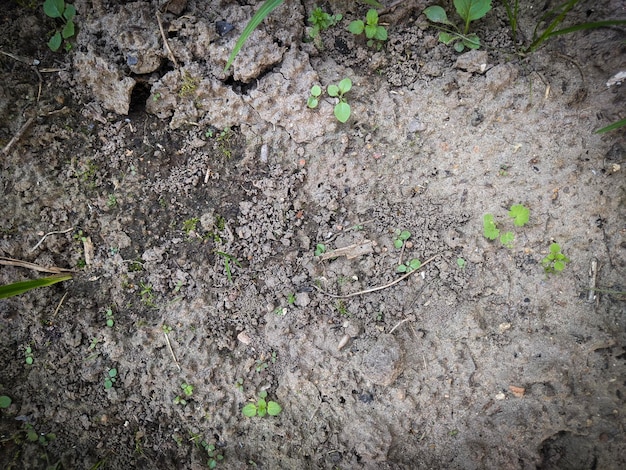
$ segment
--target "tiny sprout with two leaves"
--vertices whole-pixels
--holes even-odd
[[[104,383],[104,386],[107,390],[112,388],[114,383],[116,382],[117,376],[117,370],[116,368],[112,368],[108,370]]]
[[[411,272],[420,268],[421,264],[420,260],[419,259],[413,258],[415,259],[411,259],[408,263],[403,263],[397,266],[396,271],[396,272],[401,273],[407,273]]]
[[[317,243],[316,246],[314,253],[315,257],[320,256],[326,252],[326,246],[325,244]]]
[[[401,249],[406,241],[411,237],[411,232],[407,230],[396,230],[395,235],[397,236],[394,240],[394,247],[397,249]]]
[[[310,91],[310,95],[307,101],[307,106],[312,109],[316,108],[318,106],[320,97],[322,93],[322,88],[318,85],[314,85],[311,89]]]
[[[256,403],[250,403],[242,408],[242,412],[244,416],[248,417],[252,417],[257,416],[262,417],[266,415],[276,416],[282,411],[282,407],[276,402],[272,401],[266,401],[267,395],[267,391],[263,391],[259,393],[259,397]]]

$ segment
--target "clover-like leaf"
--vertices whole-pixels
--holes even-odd
[[[520,227],[524,226],[529,220],[530,210],[523,205],[519,204],[511,205],[508,215],[514,219],[514,225]]]

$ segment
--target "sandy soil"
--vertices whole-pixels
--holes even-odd
[[[348,22],[365,16],[368,7],[343,0],[322,6],[345,17],[316,43],[304,41],[313,1],[286,1],[257,29],[227,74],[222,71],[235,40],[259,4],[195,0],[170,2],[171,12],[156,2],[76,1],[78,32],[70,52],[51,53],[45,43],[57,24],[27,2],[10,2],[1,13],[0,52],[0,169],[0,284],[44,275],[6,262],[6,258],[75,270],[73,280],[0,301],[0,392],[13,400],[0,414],[0,458],[3,468],[296,469],[530,468],[553,469],[617,469],[626,467],[626,375],[624,130],[598,135],[595,130],[624,117],[625,86],[606,82],[625,67],[626,29],[611,27],[555,37],[533,54],[517,54],[542,16],[559,2],[529,2],[520,9],[520,35],[515,43],[501,3],[473,26],[485,46],[463,55],[437,41],[437,33],[421,14],[427,2],[403,2],[380,15],[390,37],[379,52],[347,31]],[[333,117],[334,100],[325,96],[315,111],[305,106],[311,86],[335,84],[347,76],[354,84],[346,96],[353,113],[345,125]],[[626,18],[623,1],[608,0],[578,4],[563,24]],[[277,416],[245,417],[241,410],[264,392],[283,409]],[[555,242],[569,260],[562,272],[549,275],[541,264]],[[513,242],[485,238],[484,215],[491,214],[501,234],[512,232]],[[515,204],[530,210],[529,222],[517,227],[508,213]],[[423,265],[406,276],[396,269],[415,258]]]

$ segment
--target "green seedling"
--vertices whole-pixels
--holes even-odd
[[[326,245],[322,244],[316,244],[316,247],[314,253],[315,256],[320,256],[326,252]]]
[[[480,38],[474,33],[469,34],[470,22],[483,18],[491,9],[491,0],[454,0],[454,5],[457,12],[464,22],[463,27],[460,28],[449,20],[445,11],[442,7],[436,5],[428,7],[423,12],[429,20],[437,25],[444,25],[442,26],[435,26],[440,30],[439,41],[447,45],[454,44],[454,49],[458,52],[462,52],[466,47],[470,49],[478,49],[480,46]]]
[[[154,297],[153,288],[150,284],[144,284],[143,282],[139,282],[141,300],[146,306],[151,307],[157,307],[154,301]]]
[[[352,21],[349,25],[348,30],[355,35],[359,35],[365,33],[367,40],[367,45],[370,47],[376,47],[379,51],[382,47],[382,43],[388,39],[388,34],[386,28],[378,24],[378,12],[374,9],[369,9],[367,13],[365,22],[361,20]]]
[[[530,45],[520,48],[522,54],[535,52],[538,49],[550,38],[579,31],[604,27],[622,25],[626,24],[626,20],[609,20],[577,24],[566,28],[558,29],[565,19],[567,15],[582,0],[568,0],[544,14],[537,23],[534,29]],[[519,0],[514,0],[512,3],[508,0],[503,0],[512,33],[513,41],[517,42],[518,19],[519,7]],[[544,26],[543,32],[539,29],[542,25]]]
[[[187,219],[183,221],[183,230],[188,237],[191,233],[196,231],[197,225],[200,220],[200,219],[196,217],[192,217],[194,218]]]
[[[229,57],[226,65],[224,71],[226,73],[246,41],[250,35],[263,20],[275,9],[282,4],[284,0],[266,0],[262,5],[243,30],[234,47]]]
[[[34,361],[33,351],[32,350],[31,346],[27,346],[25,349],[25,363],[28,365],[32,365]]]
[[[462,269],[463,269],[466,267],[467,263],[465,259],[460,257],[456,259],[456,262],[458,267]]]
[[[570,259],[565,256],[561,251],[561,246],[557,243],[552,243],[549,248],[550,252],[541,262],[543,267],[546,274],[551,274],[561,272],[565,269],[566,263],[570,262]]]
[[[223,257],[224,261],[224,268],[229,282],[233,282],[232,278],[231,261],[235,263],[238,267],[242,267],[242,266],[235,256],[219,251],[215,251],[214,253]]]
[[[217,135],[216,139],[218,146],[219,151],[228,159],[232,158],[231,139],[234,135],[233,131],[230,127],[226,127]]]
[[[332,84],[328,86],[327,91],[329,96],[338,98],[338,102],[334,108],[334,114],[338,121],[345,123],[349,118],[352,110],[346,100],[345,94],[352,88],[352,81],[348,78],[344,78],[336,85]]]
[[[520,204],[512,205],[509,211],[508,215],[514,219],[514,225],[518,227],[523,227],[529,220],[530,213],[529,209],[524,206]]]
[[[267,363],[261,359],[257,359],[255,362],[255,369],[257,373],[259,373],[265,370],[269,367]]]
[[[60,19],[63,23],[63,27],[54,33],[48,42],[48,47],[54,52],[58,51],[65,40],[65,50],[68,51],[72,48],[71,43],[66,41],[75,35],[75,25],[73,20],[77,12],[75,8],[72,4],[67,3],[63,0],[45,0],[43,6],[44,12],[49,18]]]
[[[50,286],[56,283],[72,279],[72,274],[59,274],[51,276],[26,281],[22,281],[6,285],[0,286],[0,299],[16,296],[37,288]]]
[[[404,245],[407,240],[411,237],[411,232],[407,230],[396,230],[395,235],[394,243],[394,247],[397,249],[401,249]]]
[[[244,379],[240,377],[241,378],[237,378],[235,384],[235,388],[239,390],[241,392],[243,392],[243,387]]]
[[[483,218],[483,232],[485,237],[490,240],[495,240],[499,237],[502,244],[510,249],[514,240],[514,234],[511,232],[506,232],[501,235],[500,231],[497,227],[492,214],[485,214]]]
[[[396,271],[396,272],[401,273],[407,273],[411,272],[420,268],[421,264],[421,262],[417,259],[411,259],[408,263],[404,264],[404,263],[397,266]]]
[[[114,319],[113,312],[111,308],[110,308],[105,311],[105,314],[106,326],[111,328],[112,327],[114,326]]]
[[[108,390],[112,388],[117,379],[118,372],[116,368],[112,368],[107,371],[104,382],[104,388]]]
[[[0,409],[5,409],[11,406],[12,401],[10,397],[5,395],[1,395],[0,398]]]
[[[344,17],[340,14],[332,15],[326,12],[320,7],[316,7],[312,10],[308,21],[312,26],[308,34],[310,38],[321,45],[320,36],[320,32],[325,30],[337,24]]]
[[[307,106],[312,109],[317,108],[322,91],[321,87],[319,85],[315,85],[311,88],[310,93],[310,95],[307,101]]]
[[[200,444],[201,446],[206,452],[209,459],[207,462],[208,469],[216,469],[218,462],[224,459],[223,455],[218,452],[214,444],[209,444],[203,440]]]
[[[177,395],[179,396],[176,396],[174,400],[173,399],[174,404],[186,405],[187,401],[184,397],[188,398],[192,396],[193,394],[194,387],[190,384],[186,383],[182,383],[181,386],[182,391],[183,389],[183,396]]]
[[[36,442],[45,447],[52,441],[56,439],[56,433],[49,433],[45,434],[36,432],[33,426],[29,423],[24,423],[24,430],[26,434],[26,439],[30,442]]]
[[[248,417],[252,417],[256,416],[263,417],[266,415],[277,416],[282,410],[281,406],[276,402],[272,401],[266,401],[267,395],[267,391],[263,391],[259,393],[259,397],[256,403],[251,403],[243,407],[242,412],[244,416]]]
[[[290,293],[287,297],[287,302],[290,306],[291,305],[295,304],[296,299],[296,295],[294,293]]]

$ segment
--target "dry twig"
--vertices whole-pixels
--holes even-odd
[[[420,265],[418,269],[412,271],[389,283],[382,286],[375,287],[361,291],[349,294],[343,295],[338,295],[327,292],[318,287],[314,285],[313,286],[316,290],[325,295],[332,297],[332,298],[343,299],[374,292],[385,289],[394,285],[402,281],[418,271],[423,267],[440,255],[437,254],[430,258]]]

